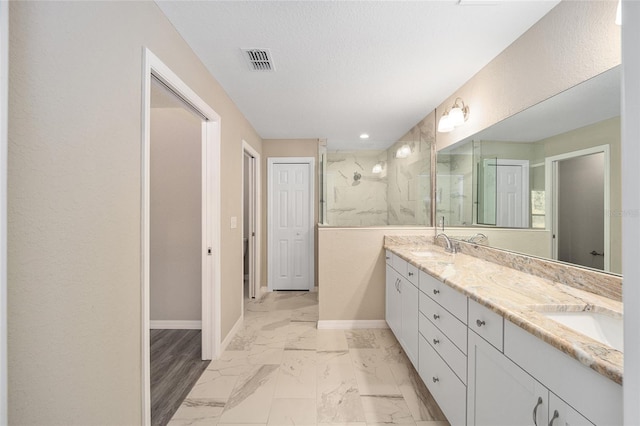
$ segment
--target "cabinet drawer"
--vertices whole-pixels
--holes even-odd
[[[417,289],[419,285],[419,269],[413,265],[408,263],[407,264],[407,275],[406,277]]]
[[[419,325],[419,332],[431,345],[462,382],[466,384],[466,371],[467,359],[465,354],[460,351],[442,331],[437,328],[420,312]]]
[[[393,255],[389,250],[385,250],[385,254],[386,264],[392,266],[392,259]]]
[[[452,426],[461,426],[466,424],[466,387],[440,357],[421,335],[419,341],[419,374]]]
[[[392,265],[395,270],[400,273],[401,276],[406,277],[407,277],[407,270],[408,262],[407,262],[398,256],[394,254],[392,254]]]
[[[419,276],[419,284],[420,290],[426,294],[450,312],[466,325],[467,323],[467,297],[463,294],[445,284],[423,271],[420,271]]]
[[[489,309],[481,305],[473,300],[469,299],[469,328],[475,332],[499,350],[503,352],[503,327],[504,321],[502,317]]]
[[[467,326],[460,321],[452,314],[437,303],[432,299],[423,293],[420,293],[420,299],[419,308],[422,313],[441,331],[465,354],[467,353]]]

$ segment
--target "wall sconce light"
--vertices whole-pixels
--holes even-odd
[[[403,144],[396,152],[396,158],[406,158],[410,155],[412,151],[410,146],[406,144]]]
[[[459,97],[455,99],[454,103],[450,109],[448,108],[443,114],[439,121],[437,131],[443,133],[451,132],[456,127],[461,126],[468,119],[469,113],[469,109],[461,98]]]
[[[383,168],[383,162],[378,162],[373,166],[372,171],[373,174],[379,174],[382,172]]]

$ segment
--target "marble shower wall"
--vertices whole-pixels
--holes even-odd
[[[432,147],[435,143],[435,122],[432,114],[430,114],[387,150],[388,178],[388,199],[389,225],[416,225],[431,226],[431,153]],[[396,152],[404,145],[408,145],[412,152],[405,158],[396,158]]]
[[[385,164],[381,173],[375,175],[372,171],[375,164],[387,161],[387,151],[336,151],[327,153],[326,180],[326,191],[325,198],[327,205],[327,212],[326,223],[332,226],[383,226],[388,225],[387,192],[387,169]],[[360,175],[359,180],[354,178],[356,173]]]
[[[324,178],[326,186],[323,190],[323,198],[326,202],[327,210],[325,223],[331,226],[367,226],[406,225],[431,226],[431,212],[432,152],[435,142],[435,113],[431,113],[398,141],[385,150],[375,151],[335,151],[327,153],[326,170]],[[397,150],[405,145],[410,148],[410,153],[404,158],[396,158]],[[377,175],[372,172],[373,167],[378,163],[382,164],[382,172]],[[356,172],[362,175],[358,181],[353,178]]]

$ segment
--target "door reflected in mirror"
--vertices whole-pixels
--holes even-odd
[[[443,221],[447,228],[482,227],[490,246],[616,273],[621,273],[621,217],[615,213],[621,211],[620,145],[620,70],[616,67],[438,152],[437,157],[436,208],[438,224]],[[463,237],[475,233],[462,229],[449,230],[451,234]]]

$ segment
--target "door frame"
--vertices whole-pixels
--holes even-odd
[[[309,236],[310,234],[309,243],[309,291],[313,290],[315,286],[315,242],[314,227],[315,174],[315,157],[269,157],[267,160],[268,164],[267,183],[268,213],[268,222],[267,224],[268,234],[267,238],[268,242],[268,265],[273,265],[274,242],[272,229],[273,223],[273,195],[271,191],[273,180],[273,168],[274,164],[308,164],[310,169],[309,190]],[[268,291],[273,291],[273,274],[274,268],[269,268],[268,273]]]
[[[9,2],[4,1],[0,3],[0,171],[0,295],[0,424],[8,424],[8,386],[7,379],[8,375],[7,332],[7,197],[8,153],[8,94],[9,28]]]
[[[261,256],[261,188],[262,184],[261,175],[261,156],[250,144],[243,140],[242,145],[243,183],[243,191],[244,189],[244,156],[247,155],[252,158],[253,168],[253,175],[250,179],[249,210],[251,216],[250,219],[249,233],[254,234],[254,238],[249,237],[249,242],[247,250],[249,254],[249,285],[254,297],[260,298]],[[242,202],[242,208],[243,214],[245,213],[244,196]],[[244,297],[242,297],[242,311],[244,314]]]
[[[546,211],[549,216],[545,221],[546,229],[550,231],[551,239],[550,244],[551,258],[557,260],[558,256],[558,248],[557,243],[558,239],[553,236],[557,234],[558,227],[557,196],[557,166],[559,161],[600,153],[604,153],[604,265],[604,271],[610,270],[610,174],[610,146],[607,144],[561,154],[545,158],[545,195]]]
[[[202,192],[202,206],[203,210],[202,225],[202,359],[211,359],[218,356],[220,345],[220,183],[220,116],[192,90],[155,55],[149,49],[143,48],[142,107],[141,193],[141,305],[142,389],[142,425],[150,425],[151,420],[150,385],[150,257],[150,149],[151,79],[153,75],[207,119],[202,124]],[[212,253],[207,253],[210,248]]]

